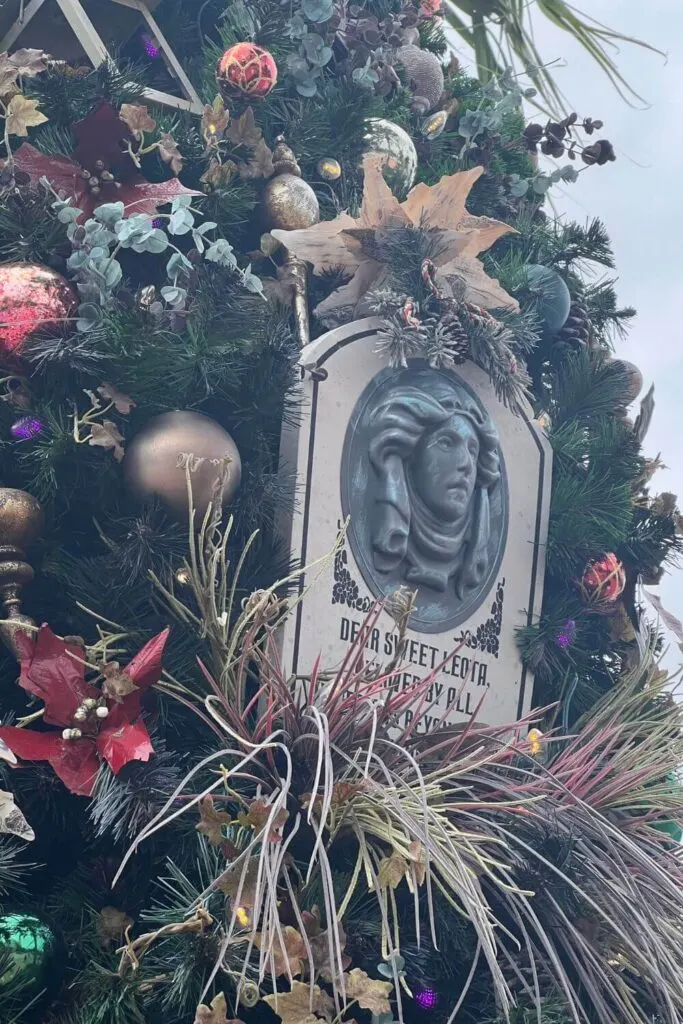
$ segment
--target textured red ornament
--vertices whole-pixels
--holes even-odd
[[[168,628],[154,638],[132,659],[125,673],[137,688],[119,701],[106,701],[109,714],[103,721],[91,716],[86,722],[75,721],[75,712],[86,698],[102,698],[102,692],[85,681],[84,648],[60,639],[46,626],[42,626],[35,641],[26,634],[17,634],[21,666],[20,685],[45,703],[44,723],[66,728],[80,727],[83,737],[66,741],[57,731],[41,732],[13,727],[0,727],[0,737],[21,760],[43,760],[48,762],[70,791],[78,795],[91,796],[102,757],[116,774],[131,760],[147,761],[154,751],[146,726],[140,717],[142,694],[161,678],[163,652],[169,633]]]
[[[222,55],[217,65],[217,79],[220,85],[235,93],[252,98],[263,98],[273,89],[277,81],[278,72],[275,60],[267,50],[248,42],[241,42],[232,46]]]
[[[5,264],[0,269],[0,355],[19,355],[27,339],[41,329],[54,328],[74,313],[77,306],[77,298],[74,290],[67,280],[51,268],[32,263]]]
[[[614,553],[607,553],[600,558],[589,562],[584,571],[579,587],[583,599],[586,605],[599,612],[609,612],[613,610],[614,604],[622,594],[626,585],[626,574],[623,564]]]

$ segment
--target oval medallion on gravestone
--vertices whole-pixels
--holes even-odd
[[[437,634],[461,625],[478,609],[493,585],[505,550],[508,521],[508,484],[496,425],[470,387],[453,372],[436,370],[421,362],[411,362],[406,369],[385,369],[375,376],[359,398],[347,426],[341,466],[341,494],[343,514],[349,519],[348,542],[368,588],[380,600],[403,585],[417,594],[409,625],[412,630]]]

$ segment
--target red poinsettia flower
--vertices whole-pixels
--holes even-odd
[[[59,155],[45,155],[28,143],[24,143],[14,155],[14,168],[28,175],[35,186],[44,176],[56,191],[72,198],[75,206],[83,211],[81,221],[90,218],[95,208],[105,203],[124,202],[125,214],[142,213],[154,216],[159,206],[167,204],[180,195],[202,195],[202,193],[185,187],[177,177],[158,183],[148,182],[139,171],[130,157],[124,150],[125,143],[130,139],[130,131],[111,104],[101,103],[82,120],[73,125],[72,132],[78,143],[72,158]],[[100,194],[93,194],[83,174],[83,169],[95,174],[98,163],[113,174],[116,182],[100,182]]]
[[[17,757],[27,761],[46,760],[70,791],[78,795],[91,796],[100,766],[100,758],[104,759],[116,774],[131,760],[147,761],[154,751],[146,726],[140,716],[142,696],[161,676],[162,658],[169,631],[165,630],[145,645],[122,672],[117,672],[118,694],[103,700],[103,691],[86,682],[82,647],[58,638],[47,625],[42,625],[36,640],[19,632],[16,641],[21,653],[20,686],[45,702],[43,723],[67,729],[78,728],[82,734],[80,738],[64,740],[61,731],[42,732],[16,727],[0,727],[0,737]],[[83,722],[74,716],[88,699],[108,709],[107,717],[99,718],[93,713]]]

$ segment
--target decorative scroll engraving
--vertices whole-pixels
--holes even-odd
[[[480,606],[492,584],[504,549],[507,523],[507,486],[497,430],[488,413],[472,391],[456,376],[430,368],[392,370],[380,372],[361,395],[347,429],[341,480],[344,511],[350,515],[349,543],[367,586],[378,597],[384,597],[402,583],[417,591],[418,597],[411,627],[426,632],[438,632],[461,624]]]

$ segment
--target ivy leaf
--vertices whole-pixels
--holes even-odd
[[[405,876],[408,870],[408,863],[401,854],[393,853],[390,857],[382,859],[379,864],[378,873],[378,885],[382,888],[387,888],[396,889]]]
[[[254,908],[256,899],[256,888],[258,877],[258,865],[257,858],[251,857],[245,872],[242,863],[227,869],[218,879],[217,886],[225,895],[229,897],[234,910],[239,907],[249,910]],[[242,882],[242,888],[240,893],[240,882]],[[243,872],[245,877],[242,881]]]
[[[196,830],[206,836],[210,844],[220,846],[225,842],[224,827],[231,823],[232,818],[229,813],[215,810],[213,797],[208,795],[200,801],[200,822],[196,826]]]
[[[200,1004],[197,1009],[194,1024],[244,1024],[238,1019],[227,1019],[227,1004],[225,994],[221,992],[214,997],[210,1005]]]
[[[124,456],[123,441],[123,437],[120,433],[115,423],[109,420],[104,420],[102,424],[92,424],[91,429],[91,434],[88,442],[90,446],[98,446],[108,450],[111,450],[117,462],[121,462]],[[134,690],[136,685],[132,684]],[[122,676],[126,673],[120,673]]]
[[[346,975],[346,993],[349,1000],[355,1000],[361,1008],[366,1009],[377,1015],[391,1013],[391,1007],[388,997],[394,987],[391,982],[372,979],[361,969],[355,968]]]
[[[237,260],[235,256],[231,245],[226,239],[220,238],[213,242],[206,253],[205,259],[210,262],[214,262],[224,267],[232,269],[237,268]]]
[[[262,138],[262,132],[260,128],[255,122],[253,108],[247,107],[238,119],[232,121],[226,134],[228,139],[236,146],[244,146],[248,148],[254,148]]]
[[[164,163],[168,164],[173,174],[176,175],[182,170],[183,164],[183,157],[177,143],[170,132],[165,132],[160,135],[158,146],[158,151],[161,158]]]
[[[219,188],[223,186],[227,186],[237,169],[236,165],[233,161],[229,160],[224,163],[220,163],[217,159],[212,159],[207,169],[199,180],[204,184],[208,185],[212,188]]]
[[[47,122],[48,118],[39,110],[37,101],[18,93],[12,97],[6,109],[6,126],[8,134],[23,137],[28,136],[28,128],[36,126]]]
[[[140,139],[144,132],[153,132],[157,126],[156,122],[149,114],[148,109],[145,105],[133,104],[123,104],[120,109],[119,114],[120,119],[126,124],[135,138]]]
[[[331,1022],[334,1015],[334,1003],[331,997],[317,985],[310,986],[306,983],[292,981],[290,992],[277,992],[267,995],[263,999],[280,1018],[284,1024],[314,1024],[322,1018]]]
[[[0,789],[0,834],[9,834],[17,836],[26,841],[31,841],[35,839],[34,831],[15,802],[13,794]]]

